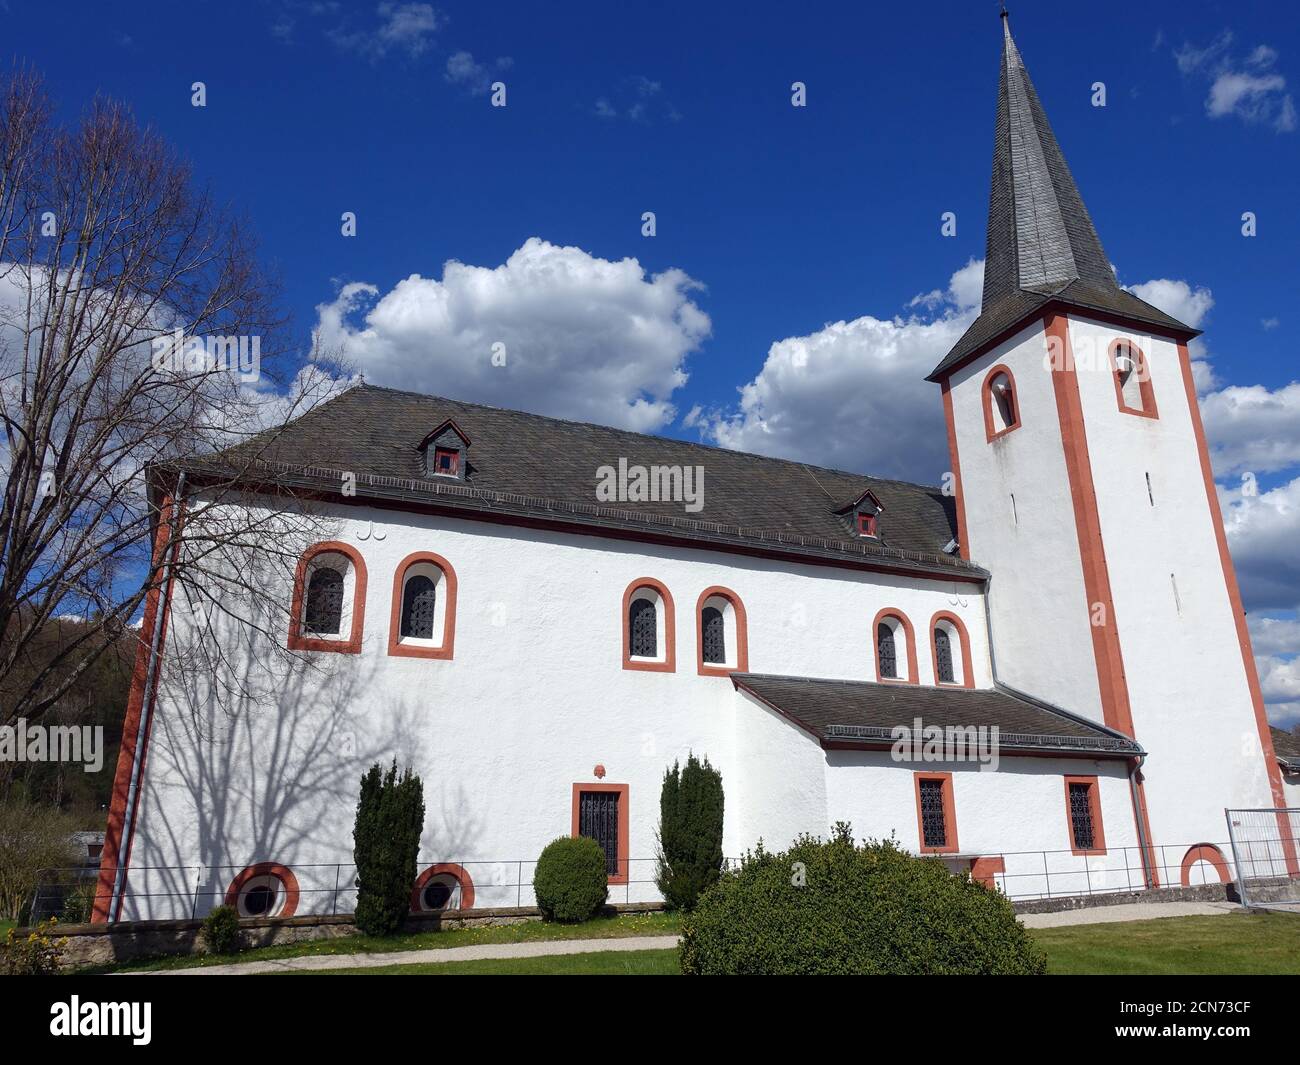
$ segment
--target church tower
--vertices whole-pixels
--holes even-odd
[[[1134,793],[1135,815],[1154,853],[1147,863],[1163,883],[1178,883],[1180,861],[1188,846],[1225,840],[1224,808],[1285,805],[1242,605],[1211,472],[1187,347],[1197,332],[1120,287],[1021,59],[1005,15],[981,314],[928,378],[942,387],[958,516],[960,553],[992,571],[988,594],[995,673],[1000,681],[1133,736],[1147,753]]]

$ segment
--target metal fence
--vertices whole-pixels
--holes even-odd
[[[1254,900],[1281,898],[1280,905],[1300,906],[1300,880],[1288,863],[1288,847],[1300,851],[1300,810],[1228,811],[1230,842],[1156,845],[1148,849],[1160,887],[1180,886],[1185,874],[1191,884],[1236,878],[1244,900],[1248,891]],[[1138,846],[1109,846],[1104,854],[1082,855],[1069,850],[997,851],[937,856],[955,872],[975,872],[1013,901],[1145,891],[1149,886],[1141,851]],[[120,912],[123,920],[201,918],[225,900],[229,886],[245,865],[131,866]],[[474,907],[534,907],[533,876],[537,859],[515,860],[420,859],[419,870],[442,864],[463,868],[474,884]],[[357,889],[355,864],[319,863],[291,867],[298,886],[297,915],[345,915],[354,913]],[[31,902],[32,920],[53,916],[71,920],[88,919],[96,885],[94,869],[47,870]],[[661,900],[655,881],[656,858],[620,859],[618,875],[609,887],[609,902],[653,902]],[[987,873],[972,869],[977,858],[984,863]],[[737,859],[725,859],[725,867],[737,867]]]
[[[1294,808],[1226,809],[1232,858],[1243,905],[1256,908],[1274,908],[1294,911],[1300,908],[1300,809]]]

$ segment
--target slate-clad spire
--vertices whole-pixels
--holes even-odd
[[[1015,290],[1050,291],[1079,278],[1118,288],[1089,216],[1041,106],[1013,38],[1005,11],[1002,16],[1004,34],[997,117],[992,187],[990,199],[983,304],[984,309]]]
[[[1050,302],[1117,316],[1184,338],[1198,333],[1119,286],[1010,32],[1006,11],[1002,11],[1003,38],[981,315],[927,379],[940,381],[948,371],[1024,321],[1043,313]]]

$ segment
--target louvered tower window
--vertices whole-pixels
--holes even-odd
[[[303,626],[306,632],[317,635],[337,635],[340,631],[342,616],[344,579],[342,573],[332,567],[322,566],[315,569],[309,579],[306,604],[303,614]]]
[[[655,604],[647,599],[640,598],[634,600],[629,607],[629,644],[631,657],[657,658],[657,621]]]
[[[436,603],[436,586],[430,577],[420,574],[409,579],[404,586],[400,636],[420,639],[433,639]]]
[[[944,628],[936,628],[934,634],[937,676],[940,683],[955,683],[955,675],[949,633]]]
[[[891,626],[883,622],[878,625],[877,640],[877,647],[880,675],[884,678],[897,678],[897,667],[894,632]]]
[[[919,783],[923,845],[928,848],[942,848],[947,846],[947,828],[944,805],[944,782],[939,779],[921,779]]]
[[[1095,850],[1095,833],[1093,821],[1090,785],[1083,783],[1069,783],[1070,813],[1075,848],[1079,850]]]
[[[703,633],[703,661],[708,664],[722,664],[726,662],[725,639],[725,624],[722,612],[717,607],[707,606],[701,611],[701,621]]]

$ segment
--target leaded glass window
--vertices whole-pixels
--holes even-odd
[[[406,581],[404,587],[400,635],[404,637],[420,639],[433,639],[436,599],[436,587],[434,581],[426,575],[419,574]]]
[[[634,657],[649,658],[657,658],[657,613],[655,604],[651,601],[643,598],[637,598],[630,604],[628,621],[630,655]]]
[[[725,639],[725,622],[721,610],[712,606],[705,606],[701,613],[703,652],[703,662],[710,664],[722,664],[726,662]]]
[[[940,683],[955,683],[955,676],[950,639],[948,632],[942,628],[936,628],[934,632],[934,639],[938,679]]]
[[[338,635],[341,627],[344,584],[343,574],[337,569],[326,566],[314,568],[308,583],[306,601],[303,613],[303,626],[306,632],[315,635]]]
[[[880,674],[884,678],[898,678],[894,632],[892,626],[883,622],[878,625],[877,640],[877,650]]]
[[[1075,848],[1079,850],[1095,850],[1095,838],[1091,798],[1091,785],[1084,783],[1069,783],[1070,816]]]
[[[942,848],[947,846],[945,809],[944,808],[944,781],[940,779],[922,779],[919,781],[923,845],[928,848]]]

